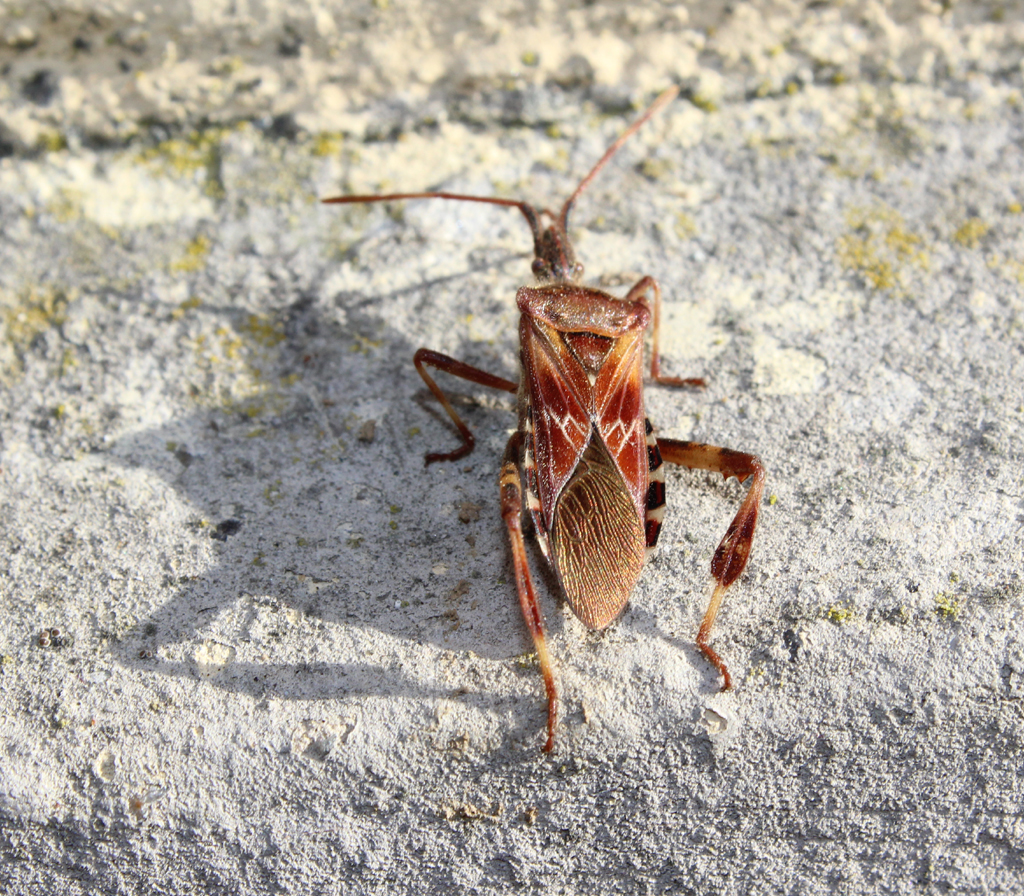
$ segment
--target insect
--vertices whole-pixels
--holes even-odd
[[[656,546],[666,503],[663,461],[752,482],[710,564],[715,586],[695,642],[722,677],[723,690],[732,687],[728,668],[709,643],[710,631],[726,591],[742,573],[750,553],[765,481],[765,471],[757,456],[707,444],[656,437],[643,403],[643,345],[646,328],[652,327],[651,379],[664,385],[702,387],[703,379],[669,377],[661,374],[658,346],[662,291],[654,278],[644,275],[623,298],[581,284],[584,267],[576,260],[568,235],[568,216],[579,196],[608,161],[643,124],[677,95],[678,88],[669,88],[612,144],[556,214],[518,200],[434,191],[327,198],[324,203],[366,203],[418,199],[440,199],[485,203],[518,208],[533,234],[535,286],[522,286],[517,293],[521,377],[516,383],[423,347],[414,354],[414,365],[461,435],[462,445],[452,451],[426,454],[425,463],[458,460],[473,451],[475,438],[427,369],[432,368],[483,386],[518,394],[518,427],[507,443],[499,478],[501,514],[508,533],[520,606],[536,651],[546,691],[548,713],[545,752],[553,749],[558,716],[558,696],[552,660],[546,646],[544,621],[531,578],[523,536],[523,518],[531,519],[542,555],[551,566],[573,613],[590,629],[603,630],[621,614],[648,558]]]

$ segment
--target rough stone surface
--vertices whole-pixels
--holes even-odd
[[[1024,875],[1022,559],[1024,555],[1024,195],[1021,8],[1007,3],[741,4],[387,4],[153,4],[126,1],[0,5],[0,638],[0,889],[12,893],[1015,893]],[[590,281],[622,295],[643,273],[658,277],[666,296],[663,350],[666,373],[708,378],[704,392],[649,388],[648,411],[660,433],[758,452],[770,474],[752,562],[728,596],[712,639],[737,681],[726,695],[692,641],[710,591],[709,559],[746,487],[702,473],[670,470],[663,542],[623,616],[603,634],[587,633],[537,569],[564,712],[555,753],[543,757],[543,692],[517,605],[498,508],[496,472],[514,417],[511,396],[444,379],[479,442],[469,459],[423,468],[423,453],[455,446],[457,437],[409,363],[422,344],[509,378],[517,376],[515,287],[529,281],[529,235],[515,210],[456,203],[324,208],[316,199],[336,193],[435,188],[559,204],[642,105],[671,82],[681,97],[630,142],[578,202],[571,229]]]

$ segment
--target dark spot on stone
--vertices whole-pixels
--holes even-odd
[[[551,80],[565,90],[592,88],[595,80],[595,70],[586,57],[579,54],[573,54],[559,68]]]
[[[223,521],[217,524],[211,534],[211,537],[216,540],[226,541],[228,537],[237,533],[242,527],[242,521],[232,518]]]
[[[91,52],[92,48],[92,42],[86,37],[79,35],[74,38],[72,46],[75,51],[86,53]]]
[[[291,113],[284,113],[273,118],[268,131],[271,136],[294,141],[300,132],[300,129],[294,117]]]
[[[58,79],[55,73],[47,68],[38,71],[30,78],[23,83],[22,92],[26,99],[38,105],[45,106],[51,103],[59,87]]]
[[[194,456],[184,449],[179,449],[174,452],[174,454],[177,460],[186,468],[191,465],[194,459]]]
[[[798,658],[798,652],[803,647],[802,640],[799,635],[792,629],[787,629],[783,635],[783,640],[785,645],[790,652],[790,662],[796,662]]]
[[[299,56],[304,42],[303,38],[293,27],[285,25],[285,33],[278,45],[278,50],[281,56],[292,58]]]
[[[919,583],[911,581],[906,584],[906,588],[909,593],[918,593],[919,589]]]
[[[124,59],[120,59],[118,63],[119,68],[121,72],[126,73],[130,73],[132,70],[131,63]]]

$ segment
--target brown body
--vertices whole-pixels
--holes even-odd
[[[473,450],[474,438],[425,367],[429,366],[482,385],[518,394],[519,426],[507,445],[499,479],[502,515],[508,531],[519,599],[525,620],[535,645],[548,697],[547,751],[552,749],[557,720],[557,694],[552,663],[545,642],[543,619],[530,576],[522,532],[523,515],[530,513],[541,550],[552,567],[574,614],[591,629],[603,629],[624,610],[647,557],[657,544],[665,500],[663,461],[753,480],[751,486],[710,564],[715,587],[697,638],[698,646],[723,677],[723,690],[732,686],[727,668],[707,640],[724,593],[739,576],[748,559],[764,484],[764,470],[756,456],[704,444],[656,438],[643,405],[643,342],[648,325],[653,327],[651,375],[656,382],[677,386],[704,386],[703,380],[670,378],[660,375],[658,345],[661,292],[654,278],[644,277],[621,299],[579,283],[584,269],[575,260],[567,234],[567,217],[577,196],[630,135],[678,92],[673,88],[665,93],[613,144],[556,215],[518,201],[438,192],[341,197],[324,201],[338,203],[434,198],[482,202],[519,208],[535,236],[533,270],[539,283],[518,291],[521,378],[517,384],[427,349],[417,350],[414,365],[462,435],[463,444],[453,452],[427,454],[426,462],[458,459]]]
[[[521,462],[526,477],[526,499],[541,550],[554,568],[572,610],[589,628],[603,629],[621,613],[638,579],[646,557],[645,524],[649,466],[644,422],[642,353],[643,338],[650,316],[645,304],[620,300],[599,291],[573,285],[556,284],[535,289],[524,287],[518,292],[522,377],[519,389],[519,429],[524,435]],[[580,320],[579,309],[589,309],[589,320]]]

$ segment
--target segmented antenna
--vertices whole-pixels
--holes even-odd
[[[418,192],[378,195],[374,194],[333,197],[321,200],[324,204],[370,203],[414,199],[439,199],[485,203],[518,208],[530,226],[534,241],[534,272],[542,279],[573,279],[582,273],[582,268],[576,264],[567,235],[568,216],[577,198],[618,150],[654,115],[678,95],[679,87],[672,86],[661,93],[646,111],[616,140],[582,180],[562,207],[557,217],[548,209],[540,209],[524,201],[491,197],[485,197],[446,192]],[[541,220],[546,215],[552,222],[545,230],[541,225]]]

